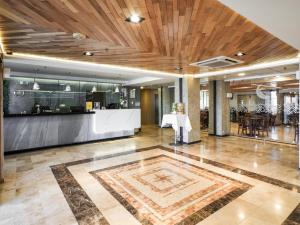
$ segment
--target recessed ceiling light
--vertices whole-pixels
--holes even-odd
[[[133,15],[125,19],[125,21],[133,23],[140,23],[146,19],[143,17],[141,17],[137,15]]]
[[[235,55],[241,57],[245,55],[246,55],[246,54],[242,52],[239,52]]]
[[[245,76],[247,74],[243,73],[238,73],[238,76]]]
[[[86,38],[86,35],[83,34],[78,32],[74,32],[72,35],[73,38],[77,40],[82,40]]]
[[[282,76],[278,75],[277,74],[276,78],[280,78]]]
[[[87,51],[83,53],[83,55],[88,56],[93,56],[95,54],[89,51]]]

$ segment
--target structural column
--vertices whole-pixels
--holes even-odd
[[[229,99],[227,98],[227,94],[229,91],[229,83],[225,82],[221,80],[216,80],[218,81],[209,81],[209,126],[208,133],[211,135],[221,136],[225,136],[230,134],[230,112]]]
[[[170,97],[170,91],[168,87],[167,86],[163,86],[165,87],[162,87],[162,111],[163,115],[166,114],[172,113],[171,112],[171,108],[172,104]]]
[[[0,57],[0,182],[1,184],[4,180],[4,173],[3,169],[4,165],[4,155],[3,130],[3,75],[3,53],[2,55],[0,51],[1,56]]]
[[[300,140],[299,133],[298,135],[298,159],[299,169],[300,167],[300,143],[299,145]],[[296,78],[299,82],[300,80],[300,69],[298,72],[297,70]],[[300,129],[299,120],[300,122],[300,113],[299,114],[298,128]],[[300,81],[299,83],[299,95],[300,93]],[[299,69],[300,67],[300,61],[299,63]],[[300,110],[300,108],[299,108],[299,112]],[[298,107],[300,106],[299,104]]]
[[[176,103],[181,102],[183,102],[185,107],[185,112],[189,117],[192,126],[192,130],[189,132],[183,130],[183,142],[187,144],[198,142],[200,141],[200,80],[196,78],[189,76],[187,76],[183,78],[179,78],[175,83],[175,101]]]

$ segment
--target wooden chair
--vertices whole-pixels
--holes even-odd
[[[277,115],[270,115],[269,124],[271,128],[275,128],[276,119]]]
[[[245,134],[247,135],[249,134],[251,129],[251,126],[250,122],[249,117],[243,117],[239,119],[238,131],[238,135],[241,129],[241,134]]]
[[[244,117],[244,116],[240,116],[238,119],[238,134],[241,132],[239,131],[243,129]]]
[[[209,123],[208,116],[208,112],[206,109],[205,111],[201,111],[200,113],[201,129],[205,129],[208,128],[208,121]]]
[[[299,139],[299,123],[295,124],[295,129],[294,138],[294,142],[298,143]]]
[[[269,133],[268,135],[269,127],[269,119],[268,117],[264,117],[262,118],[258,120],[257,121],[256,127],[255,128],[255,132],[257,132],[257,135],[260,136],[261,136],[261,133],[263,137],[265,134],[266,133],[268,137]]]

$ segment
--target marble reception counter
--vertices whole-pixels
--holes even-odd
[[[139,129],[141,126],[141,114],[140,109],[115,109],[111,110],[96,110],[95,113],[81,113],[38,115],[16,115],[6,116],[4,119],[4,146],[5,152],[9,152],[40,148],[63,145],[73,144],[112,138],[129,136],[134,135],[135,129]]]

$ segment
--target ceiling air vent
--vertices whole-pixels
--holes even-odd
[[[220,57],[213,58],[206,60],[198,62],[193,63],[189,64],[192,66],[203,67],[217,68],[221,68],[224,67],[237,65],[243,63],[243,61],[237,60],[229,57],[223,56],[218,56]]]

